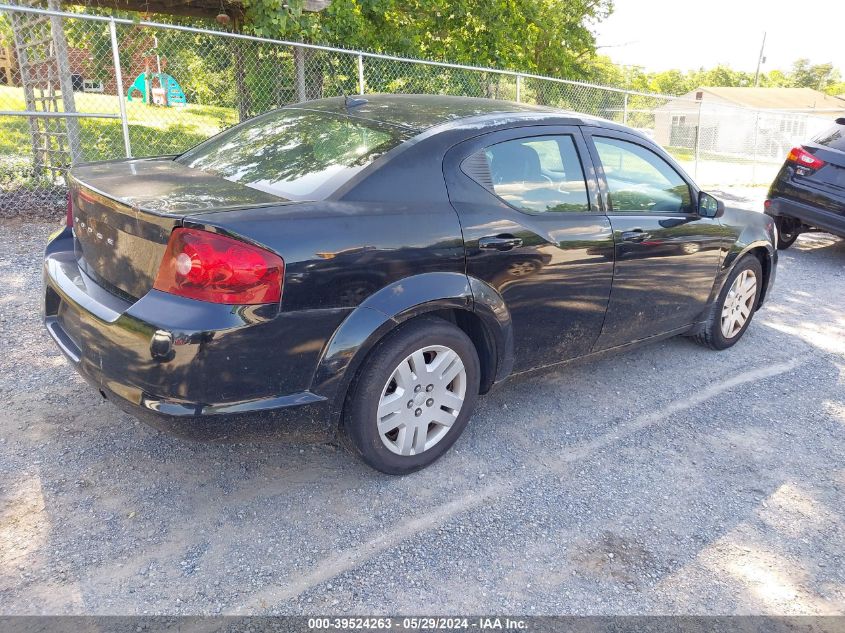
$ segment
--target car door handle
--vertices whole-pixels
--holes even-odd
[[[522,246],[524,240],[510,235],[501,235],[497,236],[489,236],[480,238],[477,246],[481,249],[489,249],[501,251],[505,251]]]
[[[646,240],[650,238],[650,233],[645,232],[641,229],[637,228],[629,231],[623,231],[620,236],[622,241],[631,242],[641,242]]]

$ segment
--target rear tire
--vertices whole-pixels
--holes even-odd
[[[344,409],[344,429],[352,445],[368,465],[384,473],[395,475],[407,474],[429,465],[443,455],[460,436],[467,424],[477,401],[480,377],[480,364],[474,344],[463,331],[445,320],[433,317],[424,317],[408,322],[386,336],[366,358]]]
[[[753,255],[746,255],[737,263],[727,279],[719,295],[709,308],[707,320],[702,330],[691,337],[698,343],[715,350],[722,350],[731,347],[741,339],[751,322],[761,294],[763,279],[761,262]]]
[[[780,216],[775,219],[778,231],[777,248],[781,250],[789,248],[797,239],[800,234],[800,222],[792,218]]]

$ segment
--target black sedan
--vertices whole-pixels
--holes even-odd
[[[70,172],[67,226],[53,236],[46,251],[44,308],[46,329],[81,374],[112,402],[158,425],[303,417],[342,427],[366,463],[387,473],[407,473],[433,462],[457,440],[470,418],[477,396],[512,375],[682,333],[715,349],[727,349],[741,338],[774,282],[777,258],[773,220],[761,214],[730,210],[699,189],[663,150],[632,129],[583,115],[499,101],[437,96],[371,96],[318,100],[270,112],[228,130],[179,156],[117,161],[77,167]]]
[[[792,245],[802,231],[821,230],[845,238],[845,118],[839,118],[830,128],[807,143],[792,149],[770,188],[765,205],[767,214],[775,218],[779,234],[778,248],[785,249]]]

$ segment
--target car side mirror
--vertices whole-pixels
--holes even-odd
[[[700,216],[710,218],[718,218],[723,216],[725,211],[724,203],[713,196],[705,192],[700,192],[698,199],[698,212]]]

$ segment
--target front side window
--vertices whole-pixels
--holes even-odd
[[[382,154],[409,138],[410,134],[400,129],[365,120],[295,109],[281,109],[261,116],[224,132],[175,159],[186,166],[215,174],[232,181],[290,200],[316,200],[324,198]]]
[[[690,213],[695,210],[688,184],[681,177],[667,162],[655,153],[637,144],[609,137],[592,137],[602,165],[609,190],[612,211],[639,211],[665,213],[679,212]]]
[[[516,208],[531,213],[560,212],[586,212],[590,210],[588,192],[580,159],[573,138],[568,135],[535,137],[511,140],[490,146],[472,158],[482,162],[489,181],[485,184],[495,195]]]

